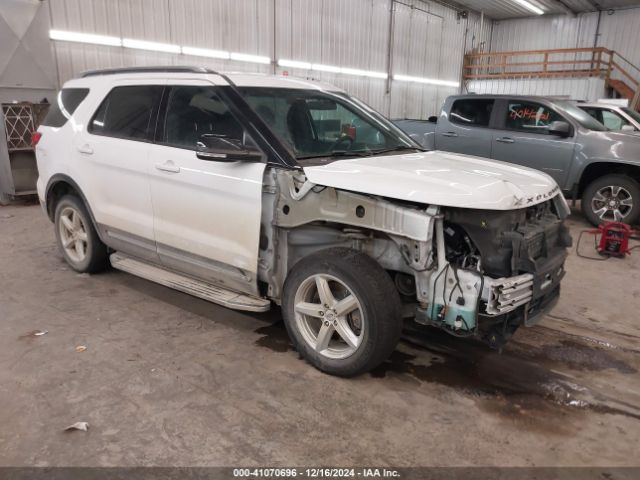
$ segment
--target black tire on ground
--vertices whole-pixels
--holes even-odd
[[[582,200],[582,210],[584,214],[591,223],[596,226],[607,221],[614,221],[614,211],[610,210],[604,213],[602,217],[596,212],[600,206],[607,205],[597,200],[599,191],[606,197],[611,191],[610,187],[619,188],[618,200],[622,200],[626,203],[630,203],[632,205],[618,204],[618,211],[624,214],[624,217],[618,220],[629,224],[633,224],[637,222],[640,216],[640,184],[634,179],[623,174],[611,174],[599,178],[591,182],[586,188],[583,193]],[[627,194],[631,197],[629,201]]]
[[[107,248],[100,239],[94,227],[89,214],[82,200],[74,195],[66,195],[60,199],[55,208],[55,212],[54,216],[56,237],[59,248],[68,264],[76,271],[82,273],[94,273],[105,269],[108,264],[108,253]],[[77,234],[79,239],[83,240],[83,244],[81,248],[84,256],[78,255],[77,250],[69,252],[64,246],[62,235],[67,235],[67,239],[71,238],[61,229],[62,217],[63,213],[68,220],[70,214],[75,221],[74,215],[78,216],[77,220],[82,230]],[[80,236],[84,230],[85,235]],[[72,257],[77,254],[77,258]]]
[[[345,377],[351,377],[371,370],[387,359],[399,341],[402,327],[400,297],[390,276],[378,263],[365,254],[346,248],[331,248],[310,255],[297,263],[290,272],[284,286],[282,309],[285,323],[289,336],[296,349],[307,361],[320,370],[329,374]],[[322,303],[317,286],[318,276],[329,279],[331,293],[335,294],[336,301],[352,295],[357,299],[359,307],[347,314],[335,317],[328,309],[323,317],[315,318],[295,312],[296,296],[304,292],[315,296],[314,300],[306,299],[313,304]],[[316,339],[320,337],[319,329],[328,318],[342,319],[346,324],[353,327],[351,333],[357,332],[358,341],[356,346],[349,347],[337,330],[341,328],[339,323],[331,332],[327,349],[319,352],[309,340],[309,331],[303,326],[317,321],[319,326]],[[331,358],[331,344],[338,348],[356,349],[345,358]]]

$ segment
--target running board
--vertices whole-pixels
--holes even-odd
[[[114,268],[168,287],[232,309],[255,312],[264,312],[269,310],[270,306],[269,300],[231,291],[212,284],[191,278],[118,253],[112,253],[110,257],[110,262]]]

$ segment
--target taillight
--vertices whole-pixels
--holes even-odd
[[[32,147],[36,147],[42,136],[42,133],[36,131],[32,133],[31,141],[31,145]]]

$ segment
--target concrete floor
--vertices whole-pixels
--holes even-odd
[[[257,316],[234,312],[113,270],[99,275],[79,275],[67,268],[55,246],[52,226],[36,204],[0,208],[0,465],[68,466],[181,465],[312,465],[443,466],[456,465],[637,466],[640,440],[640,270],[640,251],[623,260],[589,261],[571,255],[559,305],[539,326],[520,330],[501,355],[469,342],[431,331],[410,333],[410,341],[402,342],[390,361],[372,373],[350,380],[327,377],[306,364],[290,348],[277,310]],[[63,432],[64,427],[77,421],[88,421],[89,431]],[[570,221],[574,234],[587,226],[578,215]],[[32,336],[35,330],[48,330],[46,336]],[[591,251],[588,237],[582,247]],[[78,344],[88,348],[76,353]]]

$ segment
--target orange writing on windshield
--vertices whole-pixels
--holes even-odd
[[[529,120],[544,121],[548,121],[550,116],[550,112],[541,109],[537,109],[529,108],[525,107],[525,108],[516,109],[512,109],[509,114],[510,118],[513,120],[522,119]]]

